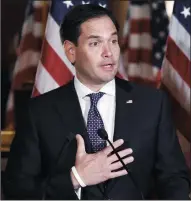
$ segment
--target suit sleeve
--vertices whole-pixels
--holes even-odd
[[[158,127],[158,131],[157,136],[158,134],[157,152],[155,169],[156,173],[156,178],[158,195],[160,199],[179,199],[183,200],[189,199],[189,195],[190,183],[188,173],[188,169],[186,165],[184,157],[179,144],[175,129],[173,124],[171,108],[169,100],[167,95],[162,92],[162,97],[160,115],[160,119]]]
[[[74,191],[72,183],[70,177],[70,172],[63,172],[63,174],[54,174],[47,183],[43,176],[43,172],[42,168],[41,159],[40,142],[37,129],[33,118],[32,111],[27,107],[21,114],[22,118],[18,119],[18,123],[16,128],[16,132],[11,148],[5,173],[5,180],[3,183],[3,189],[6,199],[16,199],[18,200],[23,199],[27,200],[32,199],[36,199],[40,200],[46,195],[45,199],[78,199]]]

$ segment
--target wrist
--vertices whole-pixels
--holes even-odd
[[[86,185],[81,178],[76,169],[74,165],[71,169],[71,177],[73,185],[75,189],[82,187],[85,187]]]
[[[80,185],[73,173],[71,169],[71,171],[70,174],[72,183],[75,190],[81,187],[80,186]]]

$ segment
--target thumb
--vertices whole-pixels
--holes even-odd
[[[77,134],[76,136],[77,144],[77,154],[82,154],[86,153],[85,149],[85,145],[84,140],[81,135]]]

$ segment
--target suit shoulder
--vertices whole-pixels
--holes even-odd
[[[160,97],[165,96],[167,95],[165,91],[161,89],[152,87],[152,86],[141,84],[140,84],[130,81],[119,79],[116,80],[118,85],[122,88],[126,90],[126,91],[129,90],[135,95],[141,97],[145,97],[143,98],[149,97],[149,98],[151,97],[162,98]]]
[[[42,106],[46,106],[50,105],[58,99],[61,93],[62,94],[67,93],[68,88],[71,86],[71,83],[69,83],[67,84],[59,87],[43,94],[36,97],[31,98],[30,103],[29,103],[31,107]]]

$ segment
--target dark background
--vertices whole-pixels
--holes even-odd
[[[11,77],[12,69],[14,65],[16,59],[16,55],[14,53],[13,43],[14,37],[16,34],[20,32],[22,25],[24,20],[25,10],[28,0],[1,0],[1,129],[3,129],[5,125],[5,116],[6,104],[10,87],[11,81]]]

